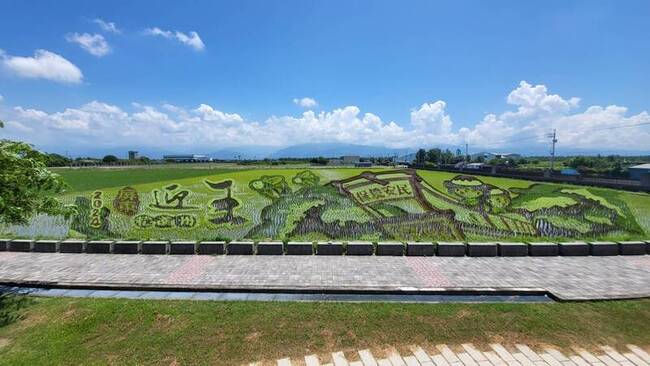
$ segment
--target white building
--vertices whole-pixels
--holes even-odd
[[[337,166],[344,165],[348,165],[352,166],[355,165],[360,162],[360,156],[342,156],[339,158],[329,159],[328,164],[329,165]]]
[[[163,155],[163,159],[166,160],[170,160],[176,162],[208,162],[212,160],[212,159],[207,157],[206,155],[194,154],[183,154],[179,155]]]
[[[505,153],[483,152],[479,152],[481,153],[476,153],[471,155],[472,159],[477,159],[475,158],[481,157],[486,161],[488,161],[496,158],[497,159],[517,159],[521,158],[521,154],[511,153]]]

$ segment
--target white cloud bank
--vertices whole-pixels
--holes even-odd
[[[0,51],[0,63],[5,70],[19,77],[37,79],[45,79],[58,82],[67,83],[79,83],[83,80],[83,75],[80,69],[75,65],[63,57],[55,53],[43,49],[35,50],[34,57],[29,57],[13,56],[7,55]]]
[[[121,34],[121,31],[116,25],[114,22],[108,22],[103,20],[99,18],[96,18],[91,21],[96,24],[105,32],[117,34]]]
[[[499,114],[489,114],[471,127],[456,128],[443,100],[423,104],[410,112],[410,123],[400,124],[390,121],[384,121],[376,114],[362,111],[354,105],[323,112],[306,111],[298,116],[273,116],[263,121],[248,121],[239,114],[223,112],[208,104],[200,104],[194,108],[185,108],[169,104],[159,107],[134,104],[135,110],[128,112],[119,107],[98,101],[52,113],[16,106],[0,119],[10,122],[5,130],[12,138],[23,139],[42,146],[84,145],[88,147],[141,147],[186,149],[208,151],[244,145],[285,146],[303,143],[334,142],[416,148],[440,145],[461,145],[468,141],[475,148],[508,148],[522,151],[531,146],[545,146],[549,141],[543,136],[553,128],[557,129],[561,148],[582,149],[603,149],[623,151],[649,151],[650,126],[610,129],[617,126],[650,123],[650,116],[646,111],[630,116],[625,106],[592,106],[580,111],[578,99],[549,94],[545,86],[522,83],[509,94],[506,101],[515,108]],[[526,141],[516,142],[526,136]]]
[[[194,31],[191,31],[187,34],[182,32],[176,31],[166,31],[156,27],[151,28],[145,29],[144,33],[145,35],[158,36],[169,39],[174,39],[191,48],[197,51],[202,51],[206,48],[198,33]]]
[[[303,108],[307,109],[316,107],[318,104],[315,99],[308,97],[305,97],[301,98],[295,98],[293,99],[293,103]]]
[[[104,56],[110,53],[111,49],[108,43],[102,35],[98,34],[92,34],[85,33],[81,34],[77,33],[67,34],[66,38],[67,42],[76,43],[82,48],[91,54],[95,56],[100,57]]]

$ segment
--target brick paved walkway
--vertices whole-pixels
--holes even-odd
[[[458,257],[422,257],[282,256],[211,256],[78,254],[0,252],[0,283],[31,283],[38,282],[74,286],[118,286],[196,289],[302,290],[409,291],[432,291],[444,289],[465,290],[492,290],[535,289],[548,291],[558,298],[569,300],[650,297],[650,255],[637,256],[587,257],[506,257],[484,258]]]
[[[507,347],[500,344],[491,344],[489,350],[479,350],[471,344],[465,344],[453,348],[446,345],[438,345],[432,349],[426,350],[418,346],[412,346],[408,354],[400,354],[394,350],[386,352],[383,358],[377,358],[368,350],[362,350],[354,354],[346,355],[342,352],[335,352],[325,359],[314,355],[309,355],[300,360],[293,360],[293,364],[312,366],[324,365],[329,366],[586,366],[590,365],[599,366],[650,366],[650,356],[647,351],[640,347],[633,345],[627,345],[626,349],[617,350],[608,346],[603,346],[596,352],[590,352],[580,348],[574,348],[572,352],[563,353],[552,347],[535,350],[525,345],[517,344],[512,347]],[[278,366],[292,366],[292,359],[287,358],[276,361]],[[259,365],[251,362],[250,366]]]

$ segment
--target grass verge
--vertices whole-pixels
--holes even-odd
[[[325,354],[332,351],[368,348],[379,350],[392,345],[400,349],[412,344],[433,345],[439,343],[456,344],[471,342],[479,346],[492,342],[538,345],[553,344],[562,347],[577,345],[585,347],[607,344],[615,347],[630,343],[646,346],[650,344],[650,300],[538,304],[449,304],[319,303],[164,301],[102,299],[35,298],[19,311],[21,318],[0,328],[0,364],[16,365],[63,364],[207,364],[230,365],[262,360],[268,361],[287,356],[300,357],[310,353]]]

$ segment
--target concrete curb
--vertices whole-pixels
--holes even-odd
[[[431,242],[409,242],[405,245],[407,246],[407,251],[406,256],[435,256],[436,244]]]
[[[32,240],[13,240],[8,243],[7,248],[8,251],[21,252],[31,252],[34,241]]]
[[[590,248],[588,243],[580,241],[575,242],[563,242],[559,243],[559,254],[563,256],[588,256],[590,253]]]
[[[622,241],[618,242],[621,255],[642,255],[646,254],[647,248],[646,249],[647,243],[640,241]]]
[[[318,242],[316,246],[316,255],[344,255],[344,244],[341,242]]]
[[[528,242],[529,250],[529,256],[559,256],[559,246],[557,243],[549,242]]]
[[[313,255],[313,246],[314,246],[312,242],[288,242],[286,246],[286,255]]]
[[[617,243],[608,241],[596,241],[592,242],[589,242],[590,252],[591,256],[614,256],[620,254],[619,250],[619,246]]]
[[[85,247],[86,241],[84,240],[67,239],[59,243],[59,253],[85,253]]]
[[[113,244],[113,254],[136,254],[140,253],[140,249],[141,241],[118,241]]]
[[[378,242],[376,250],[376,255],[381,256],[404,256],[404,244],[400,242]]]
[[[504,257],[523,257],[528,256],[529,252],[528,251],[528,244],[521,242],[497,242],[498,255]]]
[[[7,251],[8,245],[10,241],[11,243],[11,239],[0,239],[0,251]]]
[[[467,244],[467,252],[470,257],[493,257],[497,256],[497,243],[493,242],[471,242]]]
[[[437,242],[437,250],[436,254],[439,256],[456,256],[458,257],[465,256],[466,252],[466,248],[465,243],[459,242]]]
[[[257,242],[257,248],[256,255],[283,255],[284,253],[283,246],[283,242],[271,241],[267,241],[263,242]]]
[[[141,246],[141,254],[168,254],[168,241],[144,241]]]
[[[509,257],[538,256],[598,256],[641,255],[650,254],[650,240],[623,241],[615,242],[611,241],[537,242],[436,242],[379,242],[375,244],[369,241],[329,242],[289,242],[285,244],[279,241],[263,241],[256,243],[252,241],[234,241],[230,242],[220,241],[172,241],[84,240],[72,238],[61,240],[0,239],[0,251],[55,253],[119,254],[178,255],[191,255],[195,254],[208,255],[328,255],[397,256],[492,257],[496,256]]]
[[[114,242],[112,241],[102,240],[104,241],[90,241],[86,243],[86,253],[93,254],[97,253],[98,254],[112,253],[112,246]]]
[[[226,247],[226,253],[230,255],[252,255],[254,252],[254,242],[238,241],[233,241],[228,243]]]
[[[221,255],[225,254],[226,241],[203,241],[198,244],[197,254],[202,255]]]
[[[374,246],[371,242],[365,241],[351,241],[346,243],[346,255],[372,255],[374,251]]]
[[[33,251],[35,252],[50,253],[55,253],[59,251],[58,244],[59,246],[59,241],[57,240],[38,240],[33,243]]]
[[[172,241],[170,245],[169,253],[172,254],[185,255],[189,255],[196,254],[196,249],[197,243],[194,241]]]

